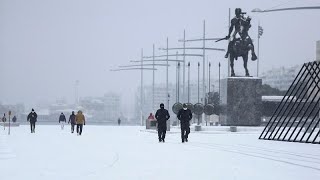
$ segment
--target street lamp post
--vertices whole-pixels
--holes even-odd
[[[205,88],[205,41],[206,43],[205,38],[206,38],[205,33],[205,28],[206,30],[205,25],[205,19],[203,22],[203,78],[202,82],[203,82],[202,86],[203,90],[202,88],[203,93],[202,91],[203,99],[203,104],[205,104],[206,89]]]
[[[209,78],[208,76],[209,80],[209,86],[208,84],[209,92],[210,94],[210,83],[211,77],[210,79],[211,69],[211,62],[209,62]]]
[[[143,98],[144,100],[143,95],[143,68],[142,70],[143,66],[143,49],[141,49],[141,87],[140,87],[141,89],[140,94],[141,92],[140,97],[140,111],[141,119],[141,123],[142,127],[144,125],[143,120],[144,119],[143,116],[143,106],[142,108],[143,104]]]
[[[180,102],[180,62],[178,62],[178,96],[177,94],[178,98],[178,102]]]
[[[279,11],[297,10],[311,10],[320,9],[320,6],[310,6],[308,7],[298,7],[284,8],[276,9],[262,10],[258,8],[253,9],[251,12],[260,13],[272,12]]]
[[[169,108],[169,96],[168,81],[168,70],[169,72],[168,67],[168,58],[169,60],[168,56],[169,56],[168,52],[168,48],[169,44],[168,46],[169,43],[168,38],[167,36],[166,45],[167,49],[166,54],[166,58],[167,62],[166,60],[167,65],[166,72],[166,88],[167,100],[168,104],[167,102],[167,108]]]
[[[199,98],[200,94],[200,88],[199,84],[200,78],[200,62],[198,62],[198,103],[200,103],[200,98],[199,100],[200,96]]]
[[[182,97],[182,101],[185,102],[185,69],[186,65],[185,60],[185,39],[186,33],[185,35],[185,31],[184,29],[184,34],[183,38],[184,42],[183,43],[183,88]]]
[[[259,68],[260,54],[260,34],[259,30],[260,26],[260,22],[259,20],[258,27],[258,52],[257,67],[257,77],[259,77]]]
[[[153,70],[153,75],[152,88],[152,110],[154,111],[155,110],[154,107],[155,107],[154,103],[154,99],[155,87],[154,88],[155,84],[155,70]],[[154,67],[155,63],[155,56],[154,58],[155,54],[155,46],[153,43],[153,69],[156,67]]]
[[[190,62],[188,62],[188,103],[190,103]]]
[[[200,62],[198,62],[198,104],[199,102],[199,96],[200,88],[199,84],[200,78]],[[200,125],[200,115],[198,115],[198,121],[197,125]]]
[[[221,90],[220,77],[220,68],[221,66],[220,61],[218,67],[219,65],[219,107],[221,107],[221,95],[220,88]],[[221,115],[220,114],[221,108],[219,108],[219,124],[220,122],[220,117]]]

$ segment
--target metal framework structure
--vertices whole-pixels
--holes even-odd
[[[294,142],[307,143],[320,144],[320,99],[320,74],[320,61],[315,61],[313,62],[305,63],[300,70],[280,103],[273,114],[260,136],[259,139],[268,140],[272,140]]]

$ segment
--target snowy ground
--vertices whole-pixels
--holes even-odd
[[[235,133],[223,131],[207,131],[199,133],[191,132],[189,142],[184,144],[181,143],[179,131],[175,128],[167,134],[166,143],[158,143],[157,136],[154,131],[146,131],[141,127],[85,126],[83,136],[78,136],[70,133],[68,125],[63,132],[56,126],[36,126],[36,134],[30,134],[28,125],[13,128],[10,136],[0,129],[0,180],[20,180],[24,179],[37,180],[128,180],[151,180],[180,179],[187,180],[191,179],[212,180],[282,180],[286,179],[295,180],[320,180],[320,145],[268,141],[258,140],[260,130]]]

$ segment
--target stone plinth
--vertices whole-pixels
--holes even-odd
[[[259,126],[261,121],[261,112],[262,98],[261,91],[262,81],[260,78],[250,77],[230,77],[222,80],[221,85],[221,103],[222,109],[220,121],[221,125],[234,126]]]

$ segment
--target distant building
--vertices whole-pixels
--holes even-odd
[[[106,94],[102,97],[87,97],[80,99],[80,105],[84,108],[83,110],[85,114],[86,112],[89,120],[90,117],[90,122],[95,123],[101,123],[116,124],[118,119],[120,116],[120,108],[121,100],[120,95],[110,92]]]
[[[261,74],[262,82],[263,84],[267,84],[274,88],[276,88],[282,91],[287,90],[289,90],[288,89],[301,68],[300,64],[295,66],[291,67],[288,68],[284,67],[275,68],[271,70],[265,72]]]
[[[320,61],[320,40],[316,42],[316,60],[319,61]]]

